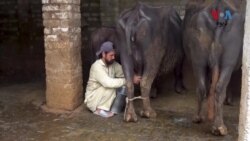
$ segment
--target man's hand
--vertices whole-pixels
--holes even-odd
[[[140,76],[134,75],[133,80],[134,85],[135,84],[139,84],[141,80],[142,77]]]

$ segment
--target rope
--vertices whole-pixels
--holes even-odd
[[[137,99],[148,99],[150,97],[146,97],[138,96],[139,97],[135,97],[130,99],[127,97],[126,98],[126,104],[129,102],[133,101]]]
[[[134,97],[130,99],[127,97],[126,98],[126,103],[124,115],[124,120],[125,118],[125,117],[127,113],[127,109],[128,103],[138,99],[140,99],[144,100],[149,99],[149,97],[145,97],[139,96],[138,97]]]

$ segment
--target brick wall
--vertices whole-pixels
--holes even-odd
[[[113,26],[115,23],[116,18],[118,17],[120,13],[126,9],[128,9],[130,8],[138,2],[138,0],[102,0],[101,3],[100,8],[101,6],[101,20],[102,26]],[[155,6],[160,6],[164,5],[168,6],[169,5],[173,5],[182,17],[184,16],[185,4],[187,0],[140,0],[140,2],[141,2]]]
[[[18,32],[18,27],[17,10],[17,1],[15,0],[1,0],[0,3],[0,19],[1,17],[0,24],[0,43],[1,43],[6,40],[17,40]],[[11,7],[13,8],[10,8]]]
[[[137,0],[86,0],[82,0],[82,4],[81,2],[82,8],[82,25],[83,33],[82,31],[83,37],[84,35],[83,40],[84,42],[88,41],[88,37],[92,31],[96,29],[101,26],[114,26],[116,19],[122,11],[131,7],[136,4]],[[184,10],[185,2],[188,0],[140,0],[140,2],[143,2],[148,4],[157,6],[162,5],[173,5],[180,14],[182,16],[184,16]]]
[[[90,35],[92,31],[101,26],[101,20],[100,15],[101,11],[100,6],[100,0],[82,0],[81,3],[81,13],[82,31],[82,40],[85,44],[86,43],[88,42],[88,38]],[[83,45],[84,47],[84,44]]]
[[[1,0],[0,3],[0,65],[0,77],[1,83],[5,83],[7,81],[11,79],[18,80],[29,79],[40,78],[44,76],[44,56],[43,35],[42,12],[42,7],[41,0]]]
[[[89,40],[91,32],[93,32],[93,31],[101,26],[101,20],[100,15],[101,11],[100,6],[100,1],[103,1],[101,0],[81,0],[81,18],[82,40],[82,51],[83,73],[83,83],[86,84],[87,82],[88,77],[89,73],[89,69],[91,65],[90,55],[91,55],[89,46]]]
[[[145,3],[155,6],[171,5],[174,5],[178,11],[183,11],[184,9],[184,7],[183,7],[185,3],[188,0],[141,0],[139,1]],[[138,0],[134,1],[135,0],[119,0],[119,8],[120,12],[132,6],[137,3]],[[183,13],[179,13],[182,14],[183,16]]]
[[[100,4],[101,10],[101,22],[102,26],[114,26],[115,19],[119,16],[120,11],[119,7],[120,3],[119,2],[121,1],[117,0],[102,0]]]
[[[19,40],[22,30],[21,24],[27,24],[28,26],[28,30],[29,30],[32,37],[33,38],[38,39],[36,38],[42,39],[41,36],[43,33],[42,27],[43,29],[42,20],[41,1],[39,0],[31,0],[33,1],[27,0],[16,0],[1,0],[0,3],[0,19],[1,17],[0,24],[0,43],[5,43],[8,41],[15,41]]]

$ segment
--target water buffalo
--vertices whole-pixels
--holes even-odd
[[[123,12],[118,19],[116,28],[117,32],[117,48],[119,49],[121,62],[127,83],[126,82],[127,92],[127,98],[128,96],[126,111],[124,114],[124,120],[129,122],[130,121],[137,121],[137,116],[135,112],[133,103],[134,91],[134,87],[132,79],[135,74],[142,76],[142,79],[140,85],[141,92],[141,96],[143,103],[143,109],[140,115],[148,118],[156,116],[156,113],[151,106],[149,96],[152,84],[157,74],[166,73],[175,68],[180,70],[182,65],[183,56],[182,41],[181,26],[182,22],[177,12],[171,7],[153,7],[142,3],[138,3],[137,5],[130,9]],[[179,80],[176,84],[181,90],[183,87],[182,80]],[[176,75],[181,79],[181,71],[177,71]]]
[[[98,28],[98,29],[91,33],[90,42],[90,47],[92,51],[91,51],[93,56],[92,57],[92,58],[96,58],[91,61],[95,61],[93,60],[97,59],[96,52],[99,51],[101,44],[105,42],[106,41],[110,41],[114,43],[115,45],[115,27],[102,27]]]
[[[202,117],[201,113],[203,100],[207,97],[208,110],[208,119],[213,122],[212,129],[212,133],[216,135],[227,135],[227,129],[223,121],[223,105],[226,95],[226,89],[230,80],[232,72],[240,66],[241,62],[244,27],[244,10],[243,6],[246,0],[217,0],[213,1],[205,0],[189,0],[186,6],[186,14],[184,18],[183,29],[183,42],[185,53],[191,61],[194,72],[197,79],[198,109],[197,114],[193,120],[198,123],[202,122]]]

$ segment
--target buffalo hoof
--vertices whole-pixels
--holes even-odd
[[[212,129],[212,134],[216,135],[217,136],[224,136],[228,134],[227,127],[223,125],[223,126],[218,127],[214,126]]]
[[[150,93],[150,97],[152,98],[156,98],[157,96],[157,92],[156,88],[153,88]]]
[[[130,112],[126,112],[124,118],[125,121],[128,122],[137,122],[138,121],[136,113],[135,114],[134,110]]]
[[[235,105],[231,102],[228,102],[226,101],[225,100],[224,105],[230,106],[234,106]]]
[[[228,98],[226,98],[224,102],[224,105],[233,106],[233,104],[232,99]]]
[[[192,122],[193,120],[193,122],[198,124],[203,122],[204,121],[204,117],[203,117],[196,115],[195,117],[194,115]]]
[[[146,110],[142,110],[140,113],[140,114],[142,117],[151,118],[155,118],[157,115],[155,111],[154,110],[150,108],[151,109]]]
[[[178,86],[178,84],[175,88],[175,92],[179,94],[185,93],[186,89],[184,86]]]

